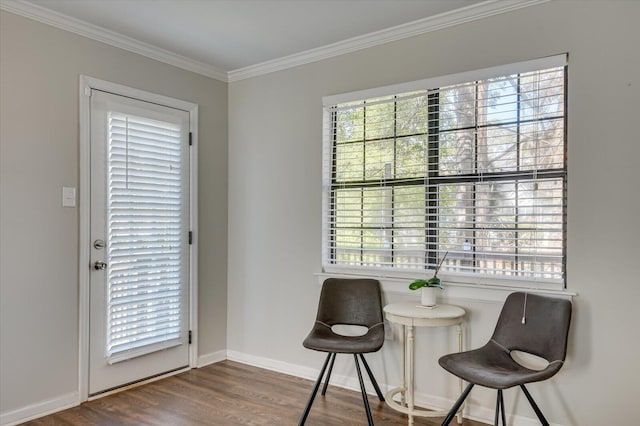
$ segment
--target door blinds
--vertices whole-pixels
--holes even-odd
[[[500,277],[561,283],[564,279],[566,185],[565,104],[565,65],[537,68],[437,86],[426,86],[406,92],[325,105],[325,269],[346,268],[409,271],[433,269],[447,253],[442,271],[450,274]]]
[[[108,309],[107,354],[113,362],[150,352],[177,344],[181,331],[181,279],[183,275],[181,258],[186,248],[185,218],[182,213],[184,202],[183,181],[185,160],[181,143],[181,130],[179,125],[113,112],[108,114],[108,181],[107,214],[109,235],[108,258]]]

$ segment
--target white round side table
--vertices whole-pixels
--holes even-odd
[[[418,302],[404,302],[389,304],[384,307],[385,316],[388,321],[399,324],[403,326],[402,341],[403,352],[402,363],[402,385],[390,390],[385,396],[387,404],[393,409],[408,415],[408,425],[414,425],[413,416],[428,417],[441,417],[447,415],[448,410],[435,411],[416,409],[414,405],[414,349],[415,327],[429,327],[456,326],[459,352],[463,350],[462,339],[462,324],[465,314],[465,310],[457,305],[441,304],[431,308],[421,306]],[[457,416],[458,423],[462,424],[462,407]],[[397,394],[401,395],[400,404],[392,398]],[[462,394],[462,379],[459,384]]]

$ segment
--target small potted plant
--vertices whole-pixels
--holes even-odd
[[[421,298],[421,304],[426,307],[436,307],[436,288],[443,290],[442,280],[437,275],[448,253],[448,250],[444,255],[434,272],[433,277],[427,280],[423,279],[419,279],[414,281],[409,285],[409,289],[414,290],[422,289]]]

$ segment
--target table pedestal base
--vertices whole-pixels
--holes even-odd
[[[397,395],[401,395],[403,401],[406,390],[402,387],[398,387],[392,389],[386,393],[385,400],[388,406],[397,411],[408,415],[410,419],[409,424],[413,424],[413,416],[422,417],[444,417],[448,414],[449,410],[427,410],[414,407],[410,408],[406,405],[403,405],[392,398]],[[458,425],[462,423],[462,409],[457,414]]]

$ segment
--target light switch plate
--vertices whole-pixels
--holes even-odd
[[[74,187],[63,187],[62,190],[62,206],[65,207],[76,207],[76,188]]]

